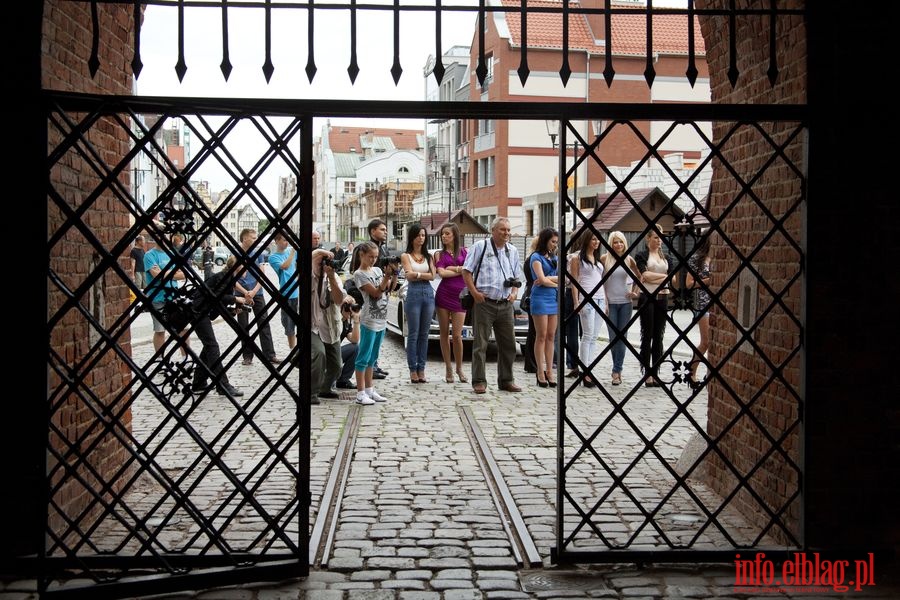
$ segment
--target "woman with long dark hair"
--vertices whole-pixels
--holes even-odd
[[[435,296],[440,332],[440,346],[446,371],[445,382],[454,383],[452,360],[455,359],[456,375],[461,383],[469,382],[462,369],[463,357],[463,348],[462,333],[466,312],[460,303],[459,294],[466,285],[462,275],[463,267],[467,254],[467,249],[461,245],[461,236],[458,226],[454,223],[446,223],[439,229],[442,248],[435,253],[435,266],[437,274],[442,277]],[[451,338],[451,321],[452,323],[452,341]]]
[[[711,300],[709,292],[710,274],[710,260],[709,256],[710,244],[710,239],[708,231],[701,239],[697,247],[688,262],[688,273],[686,279],[686,287],[693,289],[692,300],[694,317],[700,333],[700,340],[694,351],[689,369],[688,384],[695,388],[699,383],[696,376],[699,365],[703,362],[705,354],[709,346],[709,305]]]
[[[534,322],[536,334],[534,350],[537,384],[541,387],[556,387],[556,382],[553,377],[554,340],[557,326],[558,312],[558,299],[557,295],[558,281],[558,264],[556,254],[558,242],[558,233],[554,228],[548,227],[540,231],[535,249],[530,258],[530,268],[532,272],[533,284],[531,292],[531,304],[530,313]]]
[[[578,253],[573,255],[569,261],[569,278],[579,284],[570,286],[574,308],[578,314],[581,325],[582,335],[579,345],[578,356],[585,369],[588,369],[596,354],[597,340],[604,320],[600,313],[607,313],[605,292],[601,283],[605,269],[600,259],[600,240],[587,228],[578,239],[580,247]],[[586,387],[595,386],[595,379],[585,371],[583,382]],[[584,304],[579,307],[582,300],[580,288],[585,292]]]
[[[658,369],[663,353],[663,339],[666,322],[666,316],[669,293],[668,287],[665,283],[671,264],[662,249],[662,232],[657,224],[645,235],[646,249],[636,254],[635,260],[641,275],[641,282],[646,290],[640,293],[638,303],[641,333],[640,360],[645,376],[645,384],[650,387],[659,386]]]
[[[401,256],[401,263],[406,275],[406,296],[404,307],[407,330],[407,360],[411,383],[426,383],[425,365],[427,361],[428,339],[432,317],[435,309],[435,298],[431,282],[435,276],[435,267],[426,245],[426,230],[418,223],[414,223],[408,228],[406,252]]]

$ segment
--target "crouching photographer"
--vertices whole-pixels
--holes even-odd
[[[225,311],[251,310],[244,297],[236,297],[232,293],[235,277],[231,270],[235,262],[234,257],[230,257],[224,270],[214,274],[201,285],[174,290],[171,299],[167,300],[162,310],[162,314],[166,324],[176,331],[180,331],[190,325],[202,344],[199,360],[194,369],[191,390],[194,394],[201,394],[215,388],[218,393],[235,397],[244,396],[243,392],[231,385],[222,367],[219,347],[211,321]]]
[[[341,305],[342,331],[340,335],[341,343],[342,370],[335,384],[336,389],[356,389],[354,378],[355,363],[357,355],[360,329],[361,294],[356,289],[347,291],[349,295]],[[359,295],[359,299],[355,297],[354,292]]]

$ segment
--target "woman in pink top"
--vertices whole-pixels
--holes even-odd
[[[435,298],[440,329],[440,344],[446,371],[445,382],[454,383],[451,358],[450,324],[452,320],[452,349],[455,360],[457,376],[462,383],[469,382],[462,369],[463,353],[462,330],[466,312],[460,303],[459,294],[466,285],[462,276],[463,267],[467,254],[467,249],[461,246],[459,229],[455,223],[446,223],[440,230],[442,249],[435,253],[435,264],[437,272],[441,278]]]

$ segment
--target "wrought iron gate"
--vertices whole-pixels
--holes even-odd
[[[280,233],[298,253],[310,250],[310,232],[311,174],[311,119],[220,111],[203,111],[171,103],[148,113],[94,98],[80,106],[58,97],[48,111],[49,138],[49,297],[48,518],[40,591],[47,596],[84,594],[77,585],[58,586],[53,580],[73,572],[90,586],[92,597],[146,594],[179,587],[205,586],[305,575],[308,569],[309,508],[309,377],[300,377],[300,365],[309,364],[309,304],[291,305],[260,257]],[[277,160],[298,180],[298,190],[280,207],[264,192],[259,178]],[[234,181],[233,190],[213,203],[208,190],[189,183],[200,167],[215,160]],[[189,134],[200,147],[188,164],[180,164],[165,152],[165,135]],[[259,231],[259,238],[235,239],[225,221],[249,212],[250,203],[264,213],[240,226]],[[262,287],[254,309],[233,299],[236,280],[252,291],[254,283],[237,277],[250,273]],[[142,235],[145,242],[146,283],[136,279],[128,249]],[[153,193],[145,200],[128,185],[128,178],[146,179],[141,165],[154,165]],[[258,154],[229,150],[226,141],[237,132],[259,138]],[[298,323],[298,343],[292,350],[282,343],[281,314]],[[309,292],[309,261],[300,261],[291,284]],[[123,154],[110,153],[109,139],[122,139]],[[66,171],[80,174],[77,187],[67,187]],[[207,243],[223,251],[203,254]],[[202,345],[185,343],[191,333]]]
[[[586,269],[578,251],[592,236],[600,239],[599,253],[609,254],[600,283],[589,290],[569,271],[569,260],[560,260],[560,278],[576,290],[580,300],[568,309],[560,289],[558,373],[566,372],[565,355],[571,356],[575,369],[559,387],[557,525],[555,559],[561,562],[645,562],[711,560],[730,562],[741,548],[763,549],[772,555],[802,546],[802,388],[800,380],[804,249],[801,240],[806,175],[802,164],[806,149],[805,125],[792,120],[716,122],[725,133],[714,142],[704,134],[698,121],[673,122],[653,144],[631,120],[591,121],[591,136],[581,134],[587,122],[561,121],[560,148],[572,137],[577,157],[560,156],[560,182],[588,164],[601,168],[612,185],[589,209],[581,209],[571,190],[559,190],[560,247]],[[678,171],[658,150],[679,126],[695,131],[709,145],[701,162],[689,171]],[[598,311],[606,339],[595,356],[585,357],[567,342],[567,333],[589,311]],[[615,168],[602,159],[604,148],[615,135],[631,137],[647,148],[644,158],[629,169]],[[655,231],[668,264],[664,280],[642,278],[653,270],[639,254]],[[628,271],[636,298],[603,298],[617,269]],[[728,152],[736,139],[764,147],[751,166],[734,162]],[[670,194],[638,183],[647,164],[655,164],[669,184]],[[614,250],[612,232],[627,221],[632,216],[628,245]],[[772,195],[772,181],[781,182],[789,191]],[[579,392],[586,383],[600,392],[586,397]],[[740,221],[754,218],[754,227],[740,228]],[[713,175],[712,160],[721,162]]]
[[[309,362],[309,312],[303,301],[293,310],[255,259],[280,231],[294,248],[310,250],[313,116],[324,114],[322,102],[139,99],[47,93],[49,219],[48,224],[48,519],[40,564],[41,592],[46,596],[82,593],[76,585],[57,583],[76,576],[89,583],[96,598],[306,574],[308,560],[309,383],[295,368]],[[559,476],[555,559],[561,562],[732,559],[735,547],[802,546],[802,291],[805,122],[803,107],[639,104],[376,102],[335,101],[327,105],[329,116],[560,119],[560,182],[582,165],[601,170],[614,189],[590,213],[562,189],[557,211],[563,248],[574,250],[566,221],[601,238],[604,252],[612,250],[599,223],[614,204],[630,209],[641,223],[633,239],[643,238],[666,217],[675,219],[662,244],[672,266],[661,286],[669,291],[661,356],[642,360],[636,332],[658,290],[639,282],[644,299],[625,326],[614,325],[607,344],[559,387]],[[213,237],[238,260],[221,268],[233,278],[243,269],[258,277],[268,300],[247,331],[223,308],[218,330],[222,365],[243,395],[220,383],[214,354],[184,345],[179,318],[187,318],[187,331],[207,335],[205,314],[221,290],[209,286],[191,263],[194,252]],[[523,87],[529,75],[526,16],[564,14],[561,80],[569,79],[568,22],[579,14],[601,16],[607,23],[633,9],[490,5],[482,4],[452,9],[478,11],[477,83],[485,85],[490,57],[485,54],[485,23],[497,11],[521,14],[521,64],[517,72]],[[696,173],[715,162],[726,185],[711,189],[709,202],[692,188],[695,176],[676,173],[659,147],[677,126],[695,130],[708,144]],[[135,283],[125,251],[139,234],[153,238],[166,260],[151,292]],[[263,324],[276,325],[281,312],[299,322],[296,361],[271,363]],[[245,250],[222,223],[245,199],[260,207],[268,224]],[[234,189],[213,210],[205,192],[190,185],[191,176],[206,161],[218,163],[235,181]],[[641,168],[652,161],[676,187],[651,212],[633,192]],[[175,120],[202,145],[194,160],[182,166],[167,158],[158,136]],[[297,178],[298,188],[285,205],[276,207],[258,183],[269,163],[278,160]],[[721,337],[707,356],[695,355],[700,319],[687,275],[710,297],[711,326]],[[603,151],[622,133],[647,149],[641,163],[623,172],[606,164]],[[400,13],[427,8],[396,4],[326,6],[349,11],[355,29],[357,10],[391,11],[394,19],[394,80],[399,80]],[[255,132],[264,149],[255,156],[234,156],[221,142],[242,127]],[[754,166],[732,161],[728,145],[744,138],[769,149]],[[622,340],[631,372],[616,386],[605,376],[617,338]],[[160,348],[132,343],[134,332],[150,314],[162,323]],[[782,18],[803,11],[771,8],[709,10],[708,15]],[[690,260],[711,231],[713,271],[708,283]],[[149,163],[161,174],[147,203],[132,193],[128,182],[141,180]],[[312,33],[314,4],[250,2],[265,11],[267,27],[274,9],[305,10]],[[224,75],[228,76],[227,2],[203,4],[222,11]],[[674,123],[651,143],[640,120]],[[653,85],[652,27],[648,27],[646,80]],[[309,293],[308,264],[300,261],[300,298]],[[613,82],[612,44],[606,44],[605,80]],[[357,75],[355,32],[351,39],[350,80]],[[715,120],[721,129],[713,139],[697,123]],[[598,383],[598,394],[582,395],[585,376]],[[439,4],[434,10],[437,54],[441,54]],[[560,334],[573,318],[560,302]],[[578,148],[574,166],[567,164],[570,135]],[[771,203],[772,181],[790,188]],[[756,223],[745,232],[730,228],[740,218]],[[747,439],[757,445],[745,456],[734,449]],[[307,78],[316,73],[311,34]],[[251,444],[258,459],[249,462],[240,450]],[[687,78],[696,80],[692,45]],[[273,73],[267,41],[264,72]],[[558,350],[560,372],[565,372],[563,342]],[[178,76],[187,69],[179,47]],[[693,28],[694,3],[684,13]],[[770,79],[778,79],[773,49]],[[605,274],[627,265],[623,256]],[[97,71],[95,33],[91,72]],[[138,46],[132,68],[141,71]],[[736,269],[719,268],[734,258]]]

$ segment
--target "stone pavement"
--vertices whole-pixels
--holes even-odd
[[[516,371],[523,393],[511,394],[495,390],[495,364],[488,364],[489,393],[477,397],[468,384],[443,382],[441,360],[434,354],[428,368],[429,384],[409,384],[401,340],[388,334],[379,361],[392,375],[376,385],[389,402],[360,408],[361,418],[328,568],[313,569],[307,579],[184,592],[157,597],[268,600],[306,599],[453,600],[540,598],[697,598],[846,597],[842,592],[769,591],[735,587],[734,565],[606,566],[554,567],[549,552],[556,544],[556,391],[538,388],[517,360]],[[575,504],[589,508],[602,494],[613,491],[594,516],[612,545],[630,543],[631,549],[665,549],[660,532],[648,525],[638,505],[656,507],[671,487],[671,472],[691,438],[692,425],[661,389],[639,388],[627,402],[631,423],[618,415],[602,432],[594,429],[611,408],[598,390],[579,387],[567,399],[567,415],[583,435],[598,434],[592,445],[607,460],[606,470],[586,452],[567,470],[567,490],[573,498],[565,510],[564,530],[568,536],[578,522]],[[512,546],[458,409],[469,406],[543,560],[542,568],[517,569]],[[349,410],[351,392],[311,408],[311,519],[315,518]],[[694,540],[694,548],[719,549],[732,547],[712,526],[699,533],[689,517],[698,514],[697,500],[676,493],[660,506],[654,522],[674,544]],[[234,412],[227,401],[210,396],[190,418],[195,427],[224,433]],[[257,419],[289,429],[292,401],[273,392]],[[235,363],[230,374],[232,383],[247,390],[265,385],[267,371],[257,363],[248,368]],[[135,435],[139,440],[161,421],[148,405],[137,404],[133,412]],[[173,435],[173,444],[182,444],[173,455],[173,472],[193,473],[191,442]],[[719,519],[739,543],[752,540],[754,529],[726,510]],[[632,358],[627,359],[623,386],[605,388],[617,403],[630,393],[640,371]],[[196,476],[198,490],[212,501],[224,491],[214,469]],[[900,589],[888,585],[883,573],[874,586],[852,596],[898,598]],[[0,583],[1,597],[31,598],[29,582]],[[599,549],[599,541],[586,527],[574,537],[574,548]],[[699,423],[705,423],[705,398],[699,397],[689,404],[686,412]],[[230,459],[240,461],[262,451],[248,439]],[[701,501],[715,507],[716,497],[697,481],[691,487]],[[613,488],[610,472],[626,479],[632,498]],[[579,443],[571,428],[566,434],[566,456],[571,458]],[[652,451],[635,461],[642,437],[653,440]],[[279,325],[272,326],[279,354],[287,353]],[[223,347],[232,339],[223,322],[215,326]],[[135,343],[135,357],[149,356],[150,344]],[[274,481],[290,486],[290,474],[282,474]],[[608,357],[595,372],[609,373]],[[675,391],[682,401],[690,393],[686,388]]]

